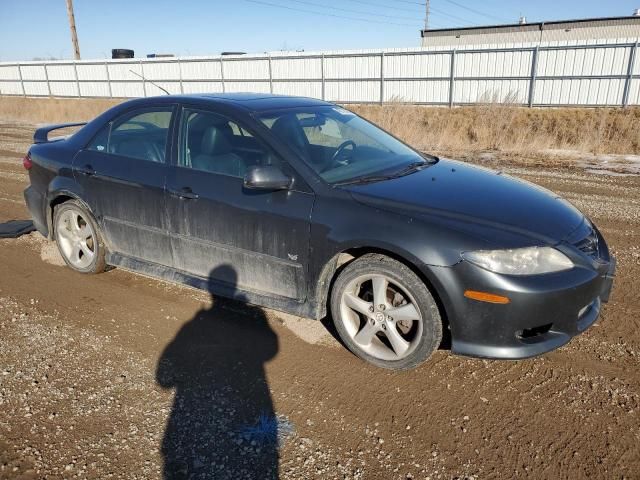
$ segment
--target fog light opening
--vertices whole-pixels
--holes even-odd
[[[527,329],[520,330],[516,332],[516,336],[520,339],[529,339],[534,338],[549,332],[553,324],[549,323],[544,325]]]

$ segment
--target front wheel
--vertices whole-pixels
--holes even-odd
[[[379,367],[398,370],[413,368],[427,359],[440,344],[442,337],[442,322],[437,304],[427,287],[413,271],[403,264],[383,255],[367,254],[347,265],[336,280],[331,294],[331,308],[334,324],[342,340],[355,355]]]
[[[105,257],[105,248],[97,225],[92,216],[78,200],[70,200],[56,207],[54,213],[54,235],[60,253],[68,266],[81,273],[100,273],[104,271],[106,266]]]

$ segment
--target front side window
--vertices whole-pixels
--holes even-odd
[[[425,158],[421,155],[379,128],[345,109],[335,106],[321,106],[263,113],[258,117],[270,130],[277,137],[297,153],[326,181],[331,184],[344,183],[364,178],[404,171],[408,166],[426,164]]]
[[[87,147],[90,150],[161,163],[165,162],[166,146],[172,114],[172,107],[165,108],[139,110],[128,114],[107,124],[94,138]]]
[[[274,153],[254,136],[235,122],[224,116],[216,113],[192,109],[185,109],[182,116],[179,165],[183,167],[201,171],[226,175],[243,178],[248,167],[255,165],[282,165]]]

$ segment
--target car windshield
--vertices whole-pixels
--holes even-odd
[[[416,168],[435,162],[434,158],[424,157],[379,128],[351,112],[338,106],[321,106],[268,112],[257,117],[271,130],[273,134],[292,148],[329,184],[341,184],[365,181],[375,181],[410,172]]]

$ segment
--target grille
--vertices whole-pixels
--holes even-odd
[[[596,231],[593,229],[591,229],[588,235],[574,244],[579,250],[592,257],[597,258],[599,253],[598,244],[598,237]]]

